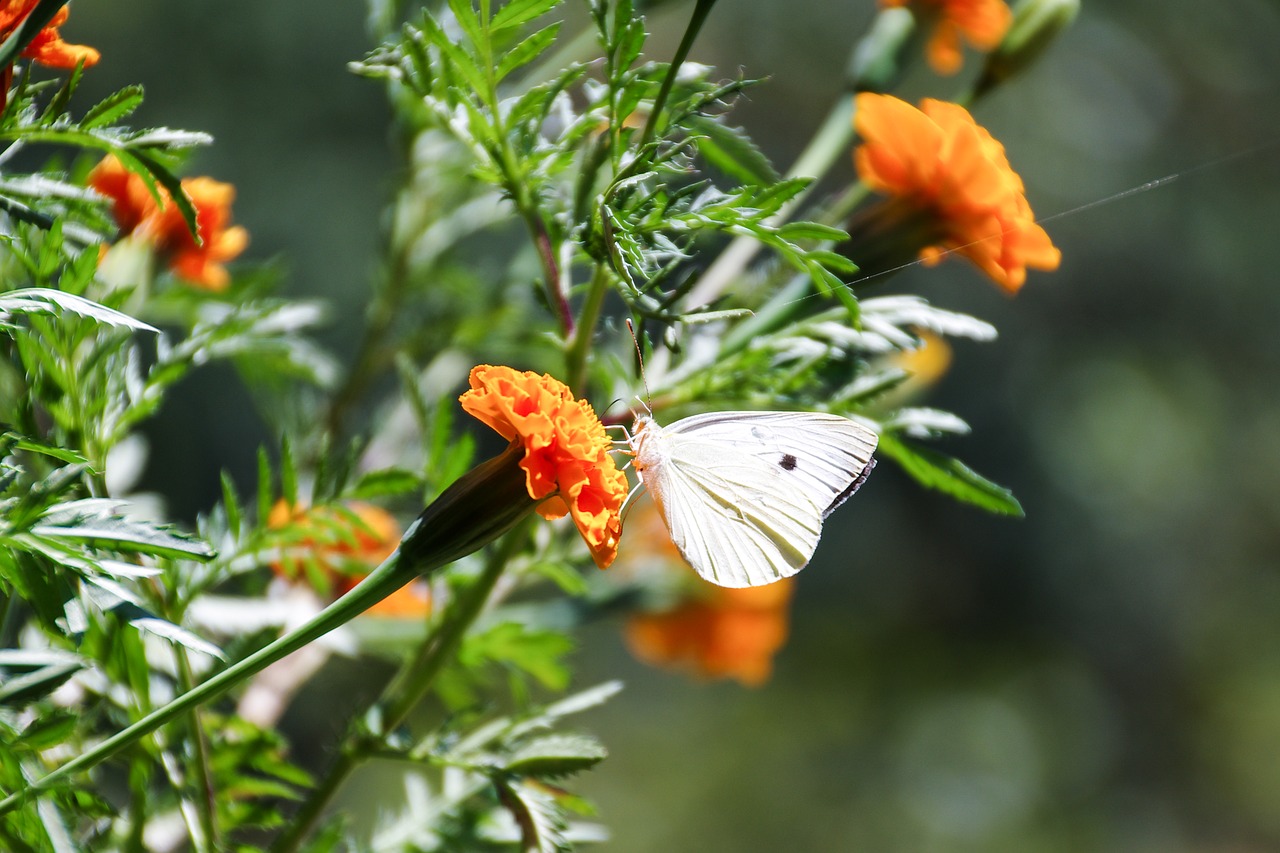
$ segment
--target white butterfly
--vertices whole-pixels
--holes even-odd
[[[760,586],[795,574],[808,563],[818,544],[823,520],[861,485],[873,467],[877,433],[851,419],[823,413],[739,411],[702,414],[682,419],[663,429],[649,416],[638,417],[634,433],[628,438],[641,482],[651,494],[681,555],[704,579],[724,587]]]

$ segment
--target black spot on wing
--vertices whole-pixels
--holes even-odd
[[[795,469],[797,465],[797,458],[791,454],[784,454],[779,464],[785,470],[790,471]]]

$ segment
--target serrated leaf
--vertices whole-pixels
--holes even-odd
[[[490,30],[496,34],[503,30],[521,26],[545,14],[560,4],[561,0],[514,0],[504,5],[493,17],[490,23]]]
[[[88,460],[76,451],[68,448],[54,447],[30,440],[11,432],[7,432],[2,435],[7,440],[11,440],[13,449],[44,455],[71,464],[88,466]]]
[[[496,80],[501,81],[513,71],[531,62],[543,53],[557,38],[561,23],[556,22],[532,34],[504,53],[496,73]]]
[[[130,150],[130,155],[147,170],[153,180],[167,190],[170,200],[180,212],[189,232],[198,244],[200,239],[195,208],[189,196],[181,185],[181,181],[152,154],[138,150]],[[118,157],[128,167],[127,161]],[[134,144],[143,144],[134,139]]]
[[[827,241],[836,242],[847,240],[848,234],[840,229],[809,221],[798,221],[785,224],[779,227],[778,232],[783,238],[793,242],[801,240]]]
[[[0,321],[7,314],[47,314],[57,316],[64,312],[91,319],[112,326],[125,327],[157,333],[158,329],[126,314],[73,294],[48,288],[24,288],[0,294]]]
[[[687,122],[691,130],[701,137],[698,141],[698,150],[710,165],[736,180],[750,186],[764,186],[778,180],[779,176],[766,156],[742,130],[727,126],[712,118],[696,115],[690,117]]]
[[[542,778],[568,775],[590,768],[607,757],[607,750],[597,739],[586,735],[552,734],[529,740],[512,751],[504,767],[507,772]]]
[[[535,783],[520,781],[495,780],[495,788],[501,803],[513,817],[521,832],[521,853],[559,853],[570,849],[563,833],[566,826],[565,813],[550,792]]]
[[[475,666],[486,660],[515,666],[551,689],[565,689],[570,673],[562,659],[573,647],[572,639],[554,631],[537,631],[515,622],[503,622],[481,633],[467,638],[459,657],[465,664]]]
[[[82,129],[90,129],[111,124],[129,115],[143,102],[143,88],[139,85],[133,85],[124,88],[104,99],[86,112],[79,124]]]
[[[210,560],[217,555],[207,543],[175,531],[167,527],[125,518],[115,513],[116,503],[89,499],[55,505],[41,519],[42,523],[32,528],[31,533],[42,538],[57,540],[71,540],[99,546],[106,545],[113,550],[182,559]]]
[[[78,660],[65,660],[54,663],[11,677],[5,677],[0,684],[0,706],[21,707],[36,701],[50,694],[86,666]]]
[[[396,468],[389,468],[365,473],[350,491],[347,496],[354,499],[364,499],[411,493],[421,488],[422,482],[418,475],[408,470]]]
[[[924,486],[938,490],[959,500],[998,514],[1022,517],[1024,512],[1020,504],[1010,491],[981,476],[958,460],[935,451],[903,442],[890,433],[881,434],[879,445],[881,454],[895,460],[903,470]]]
[[[130,620],[130,624],[139,629],[179,644],[187,648],[222,660],[226,659],[225,654],[215,645],[176,624],[152,615],[151,617],[138,617]]]
[[[76,731],[80,718],[79,712],[68,710],[57,710],[31,722],[19,735],[24,747],[35,750],[41,750],[65,741]]]

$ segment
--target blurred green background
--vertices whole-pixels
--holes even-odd
[[[959,412],[975,430],[945,447],[1017,493],[1028,512],[1025,520],[994,519],[917,488],[887,463],[830,523],[816,562],[801,576],[790,639],[765,690],[696,683],[634,663],[613,624],[593,626],[576,657],[579,685],[622,677],[628,690],[583,721],[608,743],[613,756],[574,785],[596,800],[615,837],[606,850],[1131,851],[1256,851],[1280,849],[1280,313],[1275,237],[1280,213],[1280,6],[1270,0],[1086,0],[1079,19],[1032,71],[982,104],[976,115],[1005,145],[1064,260],[1058,274],[1033,273],[1021,295],[1009,300],[962,262],[904,272],[883,290],[915,293],[994,322],[1002,334],[995,344],[957,344],[955,365],[928,402]],[[335,308],[324,342],[348,354],[378,256],[383,207],[396,187],[398,163],[382,88],[344,69],[370,47],[361,3],[122,0],[75,4],[65,37],[100,48],[104,60],[86,76],[81,105],[126,83],[143,82],[148,98],[136,122],[206,130],[218,140],[186,170],[236,184],[235,217],[252,232],[251,256],[283,261],[287,294],[325,297]],[[721,0],[692,58],[732,74],[771,75],[734,113],[782,168],[799,152],[839,92],[846,55],[874,11],[873,0]],[[148,431],[153,455],[144,486],[164,493],[177,516],[189,519],[215,502],[220,465],[250,484],[255,447],[269,437],[233,373],[214,369],[180,389]],[[683,24],[679,3],[650,17],[657,59],[669,56]],[[1176,181],[1102,205],[1115,194],[1173,173]]]

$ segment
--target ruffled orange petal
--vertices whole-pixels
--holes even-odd
[[[510,441],[519,441],[525,452],[519,466],[525,471],[528,493],[533,500],[542,501],[537,512],[550,519],[570,514],[598,566],[605,569],[615,558],[621,529],[619,512],[627,492],[627,481],[610,456],[612,444],[588,402],[574,399],[568,387],[548,375],[516,371],[509,367],[481,365],[470,371],[470,389],[459,398],[463,409]]]
[[[82,62],[86,68],[95,64],[100,60],[100,52],[89,46],[69,44],[63,41],[57,28],[66,22],[70,11],[64,7],[55,14],[48,25],[43,28],[22,52],[22,55],[48,67],[64,69],[72,69]]]
[[[122,234],[130,234],[145,220],[156,212],[158,205],[140,177],[126,169],[116,157],[108,156],[93,168],[87,177],[87,185],[97,192],[111,200],[113,216]]]
[[[1036,223],[1020,176],[1011,168],[1002,145],[974,120],[967,110],[954,104],[926,98],[918,109],[892,96],[864,93],[857,96],[855,122],[862,144],[855,150],[854,161],[863,180],[875,190],[898,199],[932,221],[943,241],[919,247],[920,257],[928,264],[934,264],[951,251],[965,256],[1007,292],[1016,292],[1025,281],[1027,267],[1052,271],[1060,264],[1061,256],[1042,227]]]
[[[231,278],[224,264],[240,255],[248,245],[250,235],[243,227],[231,226],[231,205],[235,197],[235,189],[232,185],[204,177],[184,179],[182,185],[196,212],[196,222],[199,242],[192,236],[179,209],[162,190],[160,203],[151,194],[142,178],[126,169],[116,157],[108,156],[91,171],[88,180],[89,186],[112,201],[113,214],[123,235],[137,234],[164,255],[173,273],[195,287],[216,291],[225,290]]]

